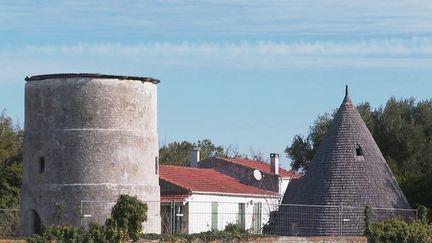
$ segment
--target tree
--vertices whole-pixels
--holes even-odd
[[[296,135],[293,140],[292,144],[285,149],[285,152],[292,162],[291,163],[291,169],[298,171],[308,170],[307,169],[313,157],[313,150],[312,145],[308,138],[304,138],[304,137],[300,135]]]
[[[375,133],[377,116],[377,112],[374,112],[372,107],[371,107],[370,103],[366,102],[363,102],[356,106],[357,111],[358,111],[369,130],[373,134]]]
[[[392,98],[387,103],[385,107],[378,109],[377,122],[377,127],[374,136],[384,156],[395,174],[401,176],[424,175],[432,171],[430,165],[431,159],[431,129],[432,104],[431,100],[427,101],[423,101],[416,103],[414,98],[399,100]]]
[[[193,145],[190,142],[184,141],[180,142],[173,142],[163,146],[159,149],[160,164],[168,164],[184,166],[189,166],[190,162],[189,155],[191,149]]]
[[[190,151],[194,145],[186,140],[181,142],[173,142],[168,144],[161,147],[159,151],[160,161],[161,164],[168,164],[184,166],[190,166]],[[224,150],[223,146],[218,146],[214,145],[210,139],[204,139],[198,141],[197,146],[200,146],[200,158],[204,159],[208,158],[212,156],[224,156]]]
[[[212,143],[210,139],[205,139],[198,141],[198,145],[201,149],[200,151],[200,155],[201,159],[205,159],[214,156],[219,157],[224,156],[224,147],[222,146],[217,146]]]
[[[335,112],[332,113],[334,114],[326,113],[323,115],[319,115],[317,119],[314,123],[309,129],[309,133],[306,138],[301,135],[296,135],[293,140],[291,146],[286,147],[285,152],[287,157],[291,159],[291,169],[298,171],[305,171],[309,165],[317,149],[325,134],[330,126],[331,122],[334,118]]]
[[[20,199],[20,190],[22,182],[22,176],[23,172],[22,165],[22,153],[23,131],[18,127],[14,127],[11,118],[6,116],[4,110],[0,115],[0,208],[15,208],[19,207]]]

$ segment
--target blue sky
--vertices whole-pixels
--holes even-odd
[[[283,166],[288,167],[289,163],[282,152],[297,133],[305,133],[317,116],[338,107],[343,98],[345,84],[349,84],[354,102],[368,101],[375,107],[383,105],[389,97],[427,99],[432,98],[432,2],[411,0],[351,1],[334,0],[312,1],[148,1],[14,1],[2,0],[0,4],[0,68],[2,75],[0,79],[0,108],[22,124],[24,117],[24,76],[46,73],[79,72],[148,76],[160,79],[159,90],[159,132],[161,144],[182,140],[194,141],[209,137],[214,143],[237,147],[240,152],[249,154],[251,150],[264,153],[277,152],[281,154]]]

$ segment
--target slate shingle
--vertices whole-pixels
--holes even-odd
[[[377,145],[351,100],[346,89],[346,95],[329,129],[319,147],[304,177],[295,183],[290,183],[283,200],[284,204],[328,205],[361,208],[344,212],[349,221],[344,222],[342,234],[362,234],[364,229],[363,216],[363,209],[366,205],[379,208],[400,208],[409,209],[410,207],[396,180]],[[272,233],[287,235],[292,234],[289,224],[295,223],[299,229],[304,228],[309,230],[296,232],[305,235],[335,235],[340,228],[334,226],[334,222],[340,222],[335,218],[338,214],[326,209],[313,214],[313,223],[291,222],[282,222],[282,217],[295,208],[285,206],[281,206],[279,211],[273,219],[275,229]]]

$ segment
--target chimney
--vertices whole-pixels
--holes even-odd
[[[270,156],[271,164],[270,162],[271,168],[271,172],[277,175],[279,175],[279,154],[275,153],[271,153]]]
[[[198,167],[198,161],[200,161],[200,146],[197,146],[193,145],[190,151],[190,166],[193,167]]]

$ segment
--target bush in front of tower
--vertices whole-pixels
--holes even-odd
[[[132,197],[127,195],[120,195],[118,199],[116,204],[113,206],[110,219],[107,219],[106,226],[108,227],[115,228],[119,230],[119,235],[121,235],[123,239],[127,239],[138,240],[143,231],[143,224],[147,219],[147,213],[148,209],[146,204],[138,200],[136,196]]]
[[[147,205],[136,198],[126,195],[120,195],[115,205],[112,207],[111,218],[107,219],[105,225],[100,225],[95,223],[91,223],[86,231],[83,227],[76,227],[69,225],[48,225],[44,226],[41,235],[34,235],[27,239],[29,243],[38,243],[55,241],[60,242],[124,242],[130,239],[135,241],[139,239],[142,234],[143,228],[142,224],[147,220]]]

